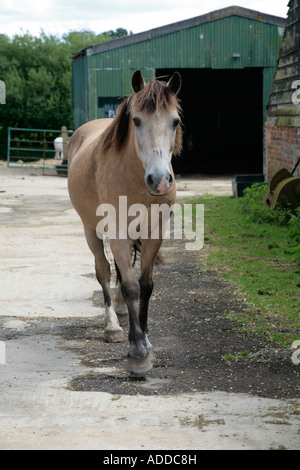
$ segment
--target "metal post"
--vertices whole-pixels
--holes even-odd
[[[44,129],[43,136],[43,176],[45,173],[44,174],[45,167],[45,156],[46,140],[46,132]]]
[[[67,160],[68,156],[67,155],[67,147],[68,137],[67,128],[66,126],[62,126],[61,131],[62,129],[63,146],[63,161]]]

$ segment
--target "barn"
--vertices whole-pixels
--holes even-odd
[[[271,90],[286,19],[239,7],[233,6],[173,24],[85,48],[72,56],[72,99],[75,129],[89,120],[113,116],[124,95],[131,93],[131,77],[134,70],[140,69],[146,81],[156,77],[168,77],[176,70],[182,75],[182,88],[179,96],[183,109],[184,143],[182,156],[174,160],[175,172],[188,173],[262,173],[264,169],[264,127],[266,119],[266,108]]]

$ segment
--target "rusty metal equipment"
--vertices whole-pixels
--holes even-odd
[[[269,207],[273,209],[277,207],[285,208],[293,210],[300,206],[300,177],[293,176],[296,169],[300,162],[300,158],[299,158],[293,169],[291,174],[287,169],[283,168],[276,173],[272,178],[265,196],[265,202]]]

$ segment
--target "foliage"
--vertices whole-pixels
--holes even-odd
[[[38,38],[27,33],[10,38],[4,34],[0,34],[0,80],[4,81],[6,86],[6,105],[0,105],[0,158],[5,158],[7,143],[7,127],[15,127],[49,129],[60,129],[63,124],[69,128],[73,128],[73,119],[71,101],[71,55],[89,45],[117,38],[129,34],[124,28],[119,28],[115,31],[104,32],[98,35],[91,31],[70,32],[60,37],[51,35],[47,36],[43,31]]]
[[[247,220],[258,223],[275,223],[279,225],[286,225],[289,221],[291,217],[292,213],[290,210],[284,209],[270,209],[264,202],[265,195],[268,188],[268,184],[264,183],[256,183],[251,186],[245,189],[242,198],[239,198],[239,207],[242,212],[246,217]]]

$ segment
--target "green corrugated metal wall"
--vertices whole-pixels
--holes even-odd
[[[80,60],[74,61],[72,63],[72,104],[74,116],[74,124],[78,127],[89,120],[89,107],[88,103],[89,99],[89,91],[88,68],[87,57],[85,56],[80,58]]]
[[[103,107],[99,106],[98,97],[120,97],[131,92],[130,84],[131,76],[134,70],[141,69],[146,80],[153,78],[156,68],[199,68],[230,69],[250,67],[264,67],[264,108],[268,100],[276,67],[277,59],[284,27],[237,16],[231,16],[177,31],[148,40],[101,52],[95,53],[93,48],[87,49],[87,55],[73,62],[73,99],[75,128],[88,120],[103,117]],[[240,58],[233,58],[233,53],[240,53]]]

